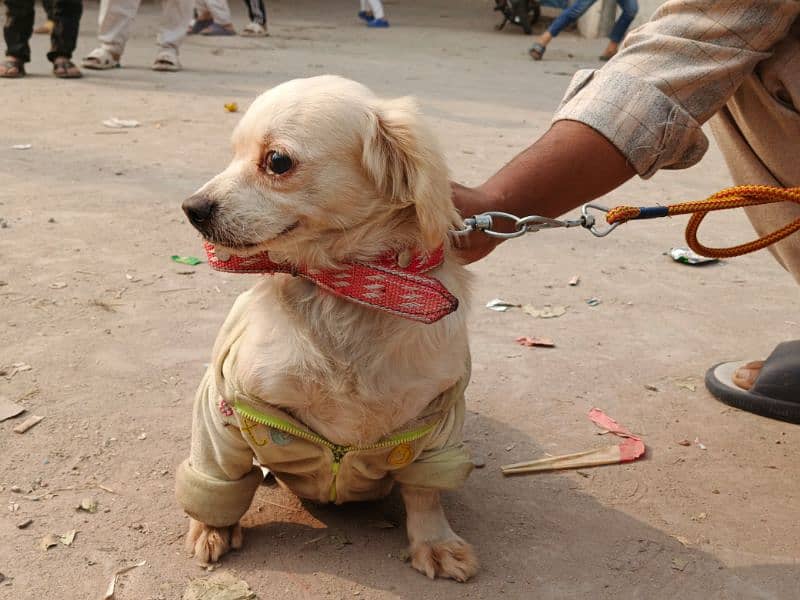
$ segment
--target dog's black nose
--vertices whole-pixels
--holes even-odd
[[[217,209],[217,203],[206,196],[202,195],[194,195],[183,202],[182,207],[183,210],[193,225],[199,228],[203,226],[207,226]]]

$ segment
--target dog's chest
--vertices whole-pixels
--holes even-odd
[[[263,402],[286,411],[315,431],[337,444],[372,443],[412,421],[441,393],[452,386],[465,374],[464,353],[452,352],[452,357],[462,355],[460,359],[444,356],[435,361],[427,352],[419,351],[413,360],[401,361],[396,353],[373,343],[369,353],[352,353],[351,361],[337,354],[326,354],[307,340],[302,345],[287,333],[271,343],[246,343],[240,354],[240,380],[249,393]]]

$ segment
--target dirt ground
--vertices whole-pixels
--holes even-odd
[[[228,162],[228,135],[239,116],[224,112],[223,103],[237,101],[244,109],[259,92],[286,79],[331,72],[357,79],[385,95],[416,95],[442,139],[455,180],[476,185],[545,130],[571,73],[594,62],[604,43],[564,35],[549,48],[546,62],[534,64],[524,55],[528,40],[517,30],[494,33],[488,2],[387,2],[392,30],[367,32],[355,18],[356,1],[270,1],[271,38],[190,39],[183,48],[184,73],[160,75],[151,71],[158,7],[144,5],[120,69],[69,82],[53,80],[44,57],[48,40],[36,36],[30,78],[0,84],[0,219],[0,365],[27,363],[32,369],[0,380],[0,394],[45,419],[22,436],[11,431],[19,418],[0,423],[0,515],[0,598],[100,599],[115,568],[145,559],[146,565],[120,577],[118,600],[179,599],[190,580],[210,576],[185,556],[181,539],[187,523],[172,496],[175,466],[188,454],[191,402],[218,327],[233,300],[253,279],[174,264],[169,255],[201,255],[199,240],[180,212],[180,202]],[[395,496],[379,504],[326,507],[305,506],[274,487],[262,487],[249,514],[245,549],[226,557],[222,567],[248,582],[261,598],[720,598],[797,599],[800,522],[800,428],[729,409],[706,394],[701,381],[706,368],[722,359],[761,358],[779,341],[800,336],[796,286],[766,252],[699,269],[676,264],[662,253],[681,242],[683,219],[629,225],[602,241],[578,230],[540,233],[505,245],[475,267],[475,300],[470,319],[474,362],[466,434],[474,454],[486,460],[461,491],[445,499],[455,529],[478,548],[483,570],[468,584],[428,580],[403,563],[403,528],[377,528],[374,521],[402,522],[401,502]],[[647,458],[628,465],[504,479],[499,465],[607,444],[585,416],[591,406],[598,406],[645,438]],[[656,203],[700,198],[730,183],[720,155],[713,145],[700,167],[628,183],[606,203]],[[521,303],[568,305],[565,316],[548,320],[483,308],[494,296]],[[725,244],[752,235],[742,215],[715,216],[708,238]],[[88,3],[77,56],[95,47],[96,4]],[[522,348],[513,342],[519,334],[553,337],[555,349]],[[40,549],[43,536],[78,530],[72,545]],[[100,124],[111,116],[142,121],[138,129],[113,131]],[[94,514],[74,510],[86,496],[99,502]],[[234,2],[238,26],[245,24],[243,8]],[[566,285],[578,273],[580,286]]]

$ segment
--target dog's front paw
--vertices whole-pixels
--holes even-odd
[[[195,557],[200,564],[204,565],[217,562],[219,558],[231,549],[240,549],[243,543],[243,531],[239,523],[232,526],[219,528],[210,526],[190,517],[190,525],[186,540],[186,550]]]
[[[410,553],[412,566],[432,579],[438,577],[450,578],[463,583],[476,574],[479,564],[473,547],[462,539],[457,536],[449,539],[418,543],[411,546]]]

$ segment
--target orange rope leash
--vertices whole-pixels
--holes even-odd
[[[773,232],[753,241],[727,248],[714,248],[703,245],[698,239],[698,228],[709,212],[714,211],[783,202],[792,202],[800,204],[800,187],[786,188],[758,185],[741,185],[722,190],[702,201],[682,203],[661,207],[642,207],[620,206],[609,210],[605,217],[609,225],[624,223],[631,220],[688,214],[692,215],[686,227],[686,240],[689,247],[698,254],[713,258],[728,258],[747,254],[767,247],[800,230],[800,218]]]

